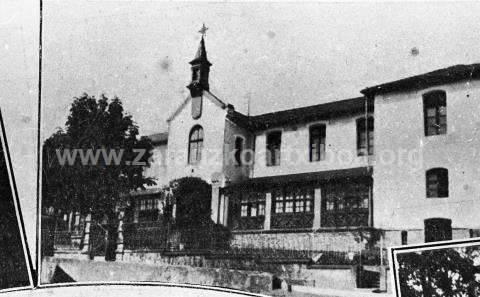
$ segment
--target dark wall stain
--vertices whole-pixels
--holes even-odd
[[[271,39],[275,38],[276,37],[276,33],[271,30],[270,29],[267,33],[267,36]]]

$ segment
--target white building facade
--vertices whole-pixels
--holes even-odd
[[[174,179],[186,176],[197,176],[212,184],[211,216],[213,220],[230,228],[235,233],[234,245],[274,244],[271,239],[282,240],[296,249],[308,248],[313,244],[338,249],[353,244],[352,230],[383,230],[385,245],[392,245],[475,236],[480,225],[475,218],[480,210],[480,162],[478,158],[480,146],[480,65],[460,65],[364,89],[361,97],[254,116],[247,116],[236,111],[234,107],[210,92],[208,82],[210,63],[207,58],[203,37],[196,57],[192,62],[192,81],[189,86],[190,94],[168,120],[169,126],[168,132],[150,136],[154,145],[154,164],[144,173],[157,179],[157,189]],[[156,194],[155,189],[148,189],[145,194],[136,195],[136,201]]]

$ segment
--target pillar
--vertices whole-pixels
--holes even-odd
[[[218,222],[218,223],[223,224],[224,222],[224,212],[225,204],[224,195],[220,195],[219,202]]]
[[[157,201],[158,217],[157,221],[158,220],[160,220],[163,214],[164,207],[164,203],[159,199]]]
[[[272,200],[272,194],[270,193],[266,193],[265,198],[265,213],[264,226],[264,230],[270,230],[271,226],[271,218]]]
[[[73,211],[70,211],[68,218],[68,227],[67,229],[69,233],[72,231],[72,225],[73,215]]]
[[[373,201],[372,186],[369,186],[368,193],[368,225],[369,227],[373,227]]]
[[[135,224],[137,224],[139,221],[139,206],[140,200],[138,196],[134,196],[131,201],[133,202],[133,218],[132,222]]]
[[[123,231],[124,215],[125,211],[123,209],[119,211],[118,220],[117,236],[117,240],[116,253],[118,253],[123,254],[124,248],[124,240]]]
[[[314,213],[313,226],[312,226],[314,230],[319,229],[321,226],[321,188],[315,188],[314,191]]]
[[[228,219],[229,201],[229,197],[227,196],[222,195],[224,200],[224,208],[223,221],[223,225],[227,227],[228,227]]]
[[[81,230],[79,230],[80,226],[80,216],[81,216],[80,212],[76,211],[78,212],[75,212],[74,229],[73,229],[76,234],[82,233],[81,232]]]
[[[380,275],[379,290],[383,292],[387,292],[388,290],[388,268],[389,270],[388,266],[380,266]]]
[[[212,186],[211,208],[211,219],[216,223],[218,223],[219,215],[218,210],[219,212],[219,196],[220,188],[218,184],[219,183],[213,183]]]
[[[91,213],[88,213],[86,216],[85,220],[84,239],[84,243],[82,251],[82,252],[88,253],[90,249],[89,238],[90,240],[90,235],[91,217]]]
[[[228,214],[229,198],[228,196],[221,194],[223,195],[220,195],[219,203],[218,222],[219,223],[225,226],[227,226],[228,218]]]

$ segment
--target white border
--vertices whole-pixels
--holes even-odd
[[[157,282],[151,281],[110,281],[106,282],[98,281],[87,281],[85,282],[69,282],[65,283],[45,284],[40,284],[36,287],[39,289],[54,288],[73,287],[78,286],[109,286],[113,285],[126,286],[154,287],[173,287],[189,289],[199,289],[204,291],[209,290],[234,294],[249,296],[268,297],[272,297],[264,294],[250,292],[234,289],[224,287],[210,286],[190,284],[176,283]]]
[[[469,238],[452,240],[444,241],[439,241],[420,244],[389,247],[388,248],[389,264],[391,279],[390,283],[391,283],[395,296],[401,297],[399,277],[398,271],[397,254],[408,253],[422,251],[435,250],[453,248],[457,248],[473,246],[480,246],[480,237],[475,238]],[[397,268],[397,270],[394,269],[394,263]]]
[[[14,205],[17,222],[18,230],[20,234],[20,239],[22,244],[22,248],[24,253],[24,259],[26,267],[30,284],[31,285],[19,287],[13,287],[5,289],[0,289],[0,293],[34,288],[33,278],[32,273],[29,251],[27,251],[26,241],[26,237],[24,233],[23,221],[20,217],[20,210],[19,199],[17,195],[16,187],[14,179],[13,170],[10,165],[11,165],[10,155],[8,151],[9,148],[7,144],[6,135],[6,131],[4,130],[4,126],[1,108],[0,109],[0,121],[1,131],[0,135],[3,151],[3,155],[5,159],[6,167],[8,173],[9,183],[10,188]]]

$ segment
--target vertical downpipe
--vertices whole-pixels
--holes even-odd
[[[369,152],[369,147],[368,122],[368,97],[365,97],[364,111],[365,121],[366,144],[366,148],[367,164],[369,168],[370,166],[370,160],[368,152]]]

